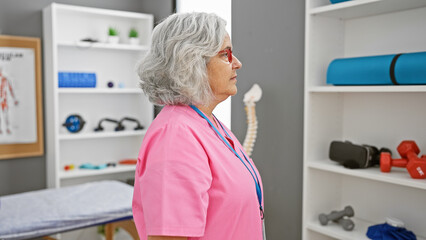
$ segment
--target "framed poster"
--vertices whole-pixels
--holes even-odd
[[[0,35],[0,159],[5,159],[43,155],[44,151],[42,99],[41,98],[41,59],[40,38],[34,38],[10,36]]]

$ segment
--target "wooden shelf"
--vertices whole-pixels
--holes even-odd
[[[62,140],[82,140],[86,139],[105,138],[128,137],[137,136],[141,136],[145,135],[146,131],[147,130],[139,130],[137,131],[131,131],[111,132],[99,132],[87,133],[67,134],[63,134],[59,135],[59,139]]]
[[[112,89],[106,88],[58,88],[58,93],[63,94],[139,94],[143,93],[141,89],[137,88],[121,88],[123,89],[117,88]]]
[[[419,179],[415,179],[411,178],[409,174],[405,169],[401,168],[395,168],[389,173],[385,173],[381,172],[379,168],[375,167],[363,169],[349,169],[342,166],[327,159],[322,160],[314,161],[309,161],[307,165],[309,168],[314,169],[336,173],[349,176],[362,178],[376,181],[383,182],[404,186],[411,187],[419,189],[426,190],[426,181]]]
[[[348,19],[364,17],[388,13],[407,10],[417,8],[426,7],[426,1],[422,0],[412,0],[408,1],[394,0],[354,0],[336,4],[332,4],[324,6],[314,8],[309,11],[309,14],[313,15],[320,16],[343,19]]]
[[[69,171],[61,170],[60,173],[59,177],[62,179],[66,179],[84,177],[94,176],[99,175],[103,175],[119,173],[126,172],[134,172],[136,168],[136,165],[120,165],[118,163],[116,167],[109,167],[102,169],[78,169],[78,166],[76,166],[76,169],[70,170]]]

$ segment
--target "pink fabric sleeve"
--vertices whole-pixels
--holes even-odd
[[[184,126],[178,125],[168,125],[157,130],[154,134],[150,135],[150,139],[143,139],[147,142],[141,151],[139,160],[143,163],[139,169],[139,175],[135,180],[139,181],[138,184],[140,196],[147,233],[149,235],[176,236],[197,237],[203,236],[206,223],[207,211],[209,203],[209,198],[208,191],[211,185],[212,180],[212,176],[209,164],[209,160],[203,147],[197,139],[196,134]]]

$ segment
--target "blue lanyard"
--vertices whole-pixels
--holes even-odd
[[[246,156],[241,149],[239,149],[241,153],[249,164],[254,173],[254,175],[240,156],[230,144],[222,135],[205,114],[199,110],[196,106],[192,105],[189,106],[208,122],[210,126],[214,129],[216,133],[227,146],[229,150],[230,150],[237,156],[247,169],[250,173],[255,183],[256,188],[256,192],[259,204],[260,211],[262,220],[264,217],[262,203],[262,192],[259,180],[255,170],[254,169],[252,165]],[[223,126],[219,121],[217,121],[227,136],[228,138],[232,139]]]

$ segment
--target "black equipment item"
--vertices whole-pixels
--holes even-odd
[[[349,141],[332,141],[330,145],[329,154],[329,158],[334,161],[338,162],[347,168],[354,169],[361,168],[365,168],[380,164],[380,152],[387,152],[391,153],[390,149],[384,148],[379,149],[374,146],[368,145],[359,145],[353,144]]]

